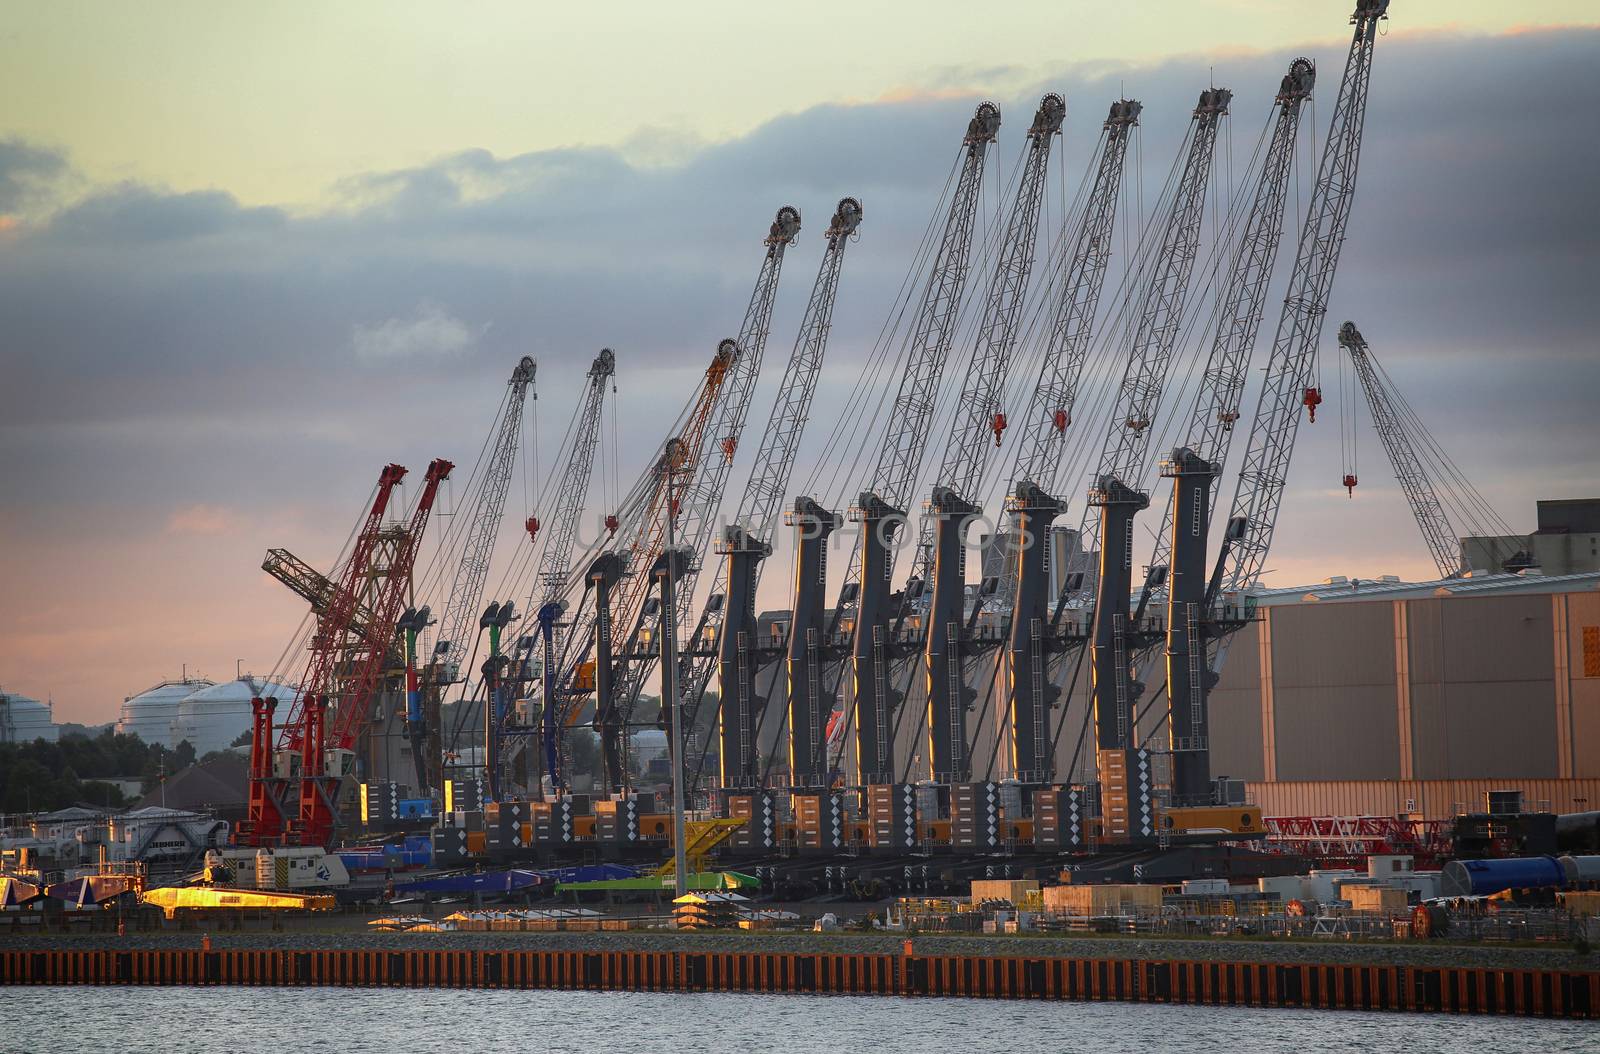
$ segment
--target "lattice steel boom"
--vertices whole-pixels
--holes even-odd
[[[1389,0],[1359,0],[1351,19],[1355,28],[1322,159],[1279,322],[1232,507],[1232,517],[1242,517],[1243,534],[1228,550],[1224,581],[1228,590],[1241,590],[1259,579],[1268,556],[1298,427],[1313,372],[1318,343],[1354,197],[1375,41],[1379,22],[1387,17]]]
[[[1406,431],[1374,369],[1367,343],[1353,322],[1345,321],[1338,331],[1339,343],[1349,355],[1366,397],[1375,429],[1410,505],[1425,542],[1442,578],[1456,577],[1462,573],[1458,534],[1448,517]]]

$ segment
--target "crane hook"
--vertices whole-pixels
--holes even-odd
[[[996,412],[993,417],[992,426],[995,439],[995,444],[997,448],[1001,446],[1002,434],[1008,424],[1006,415],[1002,412]]]
[[[1347,487],[1347,497],[1353,497],[1353,489],[1357,484],[1358,480],[1356,475],[1352,473],[1348,473],[1343,476],[1342,484]]]
[[[1319,387],[1308,387],[1304,389],[1303,400],[1303,405],[1307,408],[1310,422],[1314,423],[1317,406],[1323,401]]]

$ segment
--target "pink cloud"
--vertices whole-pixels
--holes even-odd
[[[169,534],[219,535],[231,532],[239,526],[238,518],[229,510],[223,507],[204,504],[194,504],[175,510],[168,518],[166,529]]]

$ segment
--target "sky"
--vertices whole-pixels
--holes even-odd
[[[842,466],[817,463],[935,205],[971,107],[992,97],[1005,113],[983,222],[990,223],[1040,91],[1062,90],[1069,104],[1060,158],[1068,195],[1081,179],[1108,101],[1124,93],[1145,103],[1133,185],[1154,201],[1201,87],[1231,86],[1236,97],[1219,167],[1242,174],[1287,61],[1302,53],[1318,61],[1317,150],[1348,41],[1348,3],[1178,2],[1159,4],[811,5],[773,20],[751,4],[561,6],[386,4],[25,5],[0,29],[0,368],[0,599],[0,689],[55,701],[57,720],[109,721],[123,698],[183,669],[216,678],[270,670],[294,640],[304,606],[258,569],[265,549],[280,545],[325,568],[336,556],[382,463],[400,461],[418,477],[434,455],[471,465],[520,355],[540,360],[527,457],[546,472],[589,361],[602,345],[618,350],[618,466],[629,479],[653,452],[720,338],[736,331],[774,208],[792,202],[806,218],[786,269],[751,427],[763,421],[802,310],[832,203],[846,193],[863,199],[862,239],[848,251],[828,359],[796,481],[827,482]],[[1334,327],[1352,317],[1441,444],[1513,527],[1531,530],[1535,499],[1595,495],[1599,219],[1593,205],[1600,85],[1581,75],[1600,48],[1592,3],[1397,3],[1378,49],[1357,200],[1323,341],[1327,406],[1302,432],[1271,561],[1271,583],[1312,582],[1332,574],[1428,576],[1427,554],[1370,429],[1359,438],[1361,484],[1353,498],[1342,489]],[[781,543],[761,599],[779,604],[788,563]],[[518,482],[507,517],[540,510]],[[1268,296],[1272,328],[1282,282]]]

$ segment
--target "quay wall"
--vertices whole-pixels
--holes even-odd
[[[0,950],[0,985],[187,985],[508,988],[527,989],[768,992],[1105,1001],[1426,1012],[1579,1018],[1600,1018],[1600,972],[1485,968],[1187,961],[1176,959],[1081,959],[1008,956],[671,951],[424,950],[138,950],[134,949]]]

